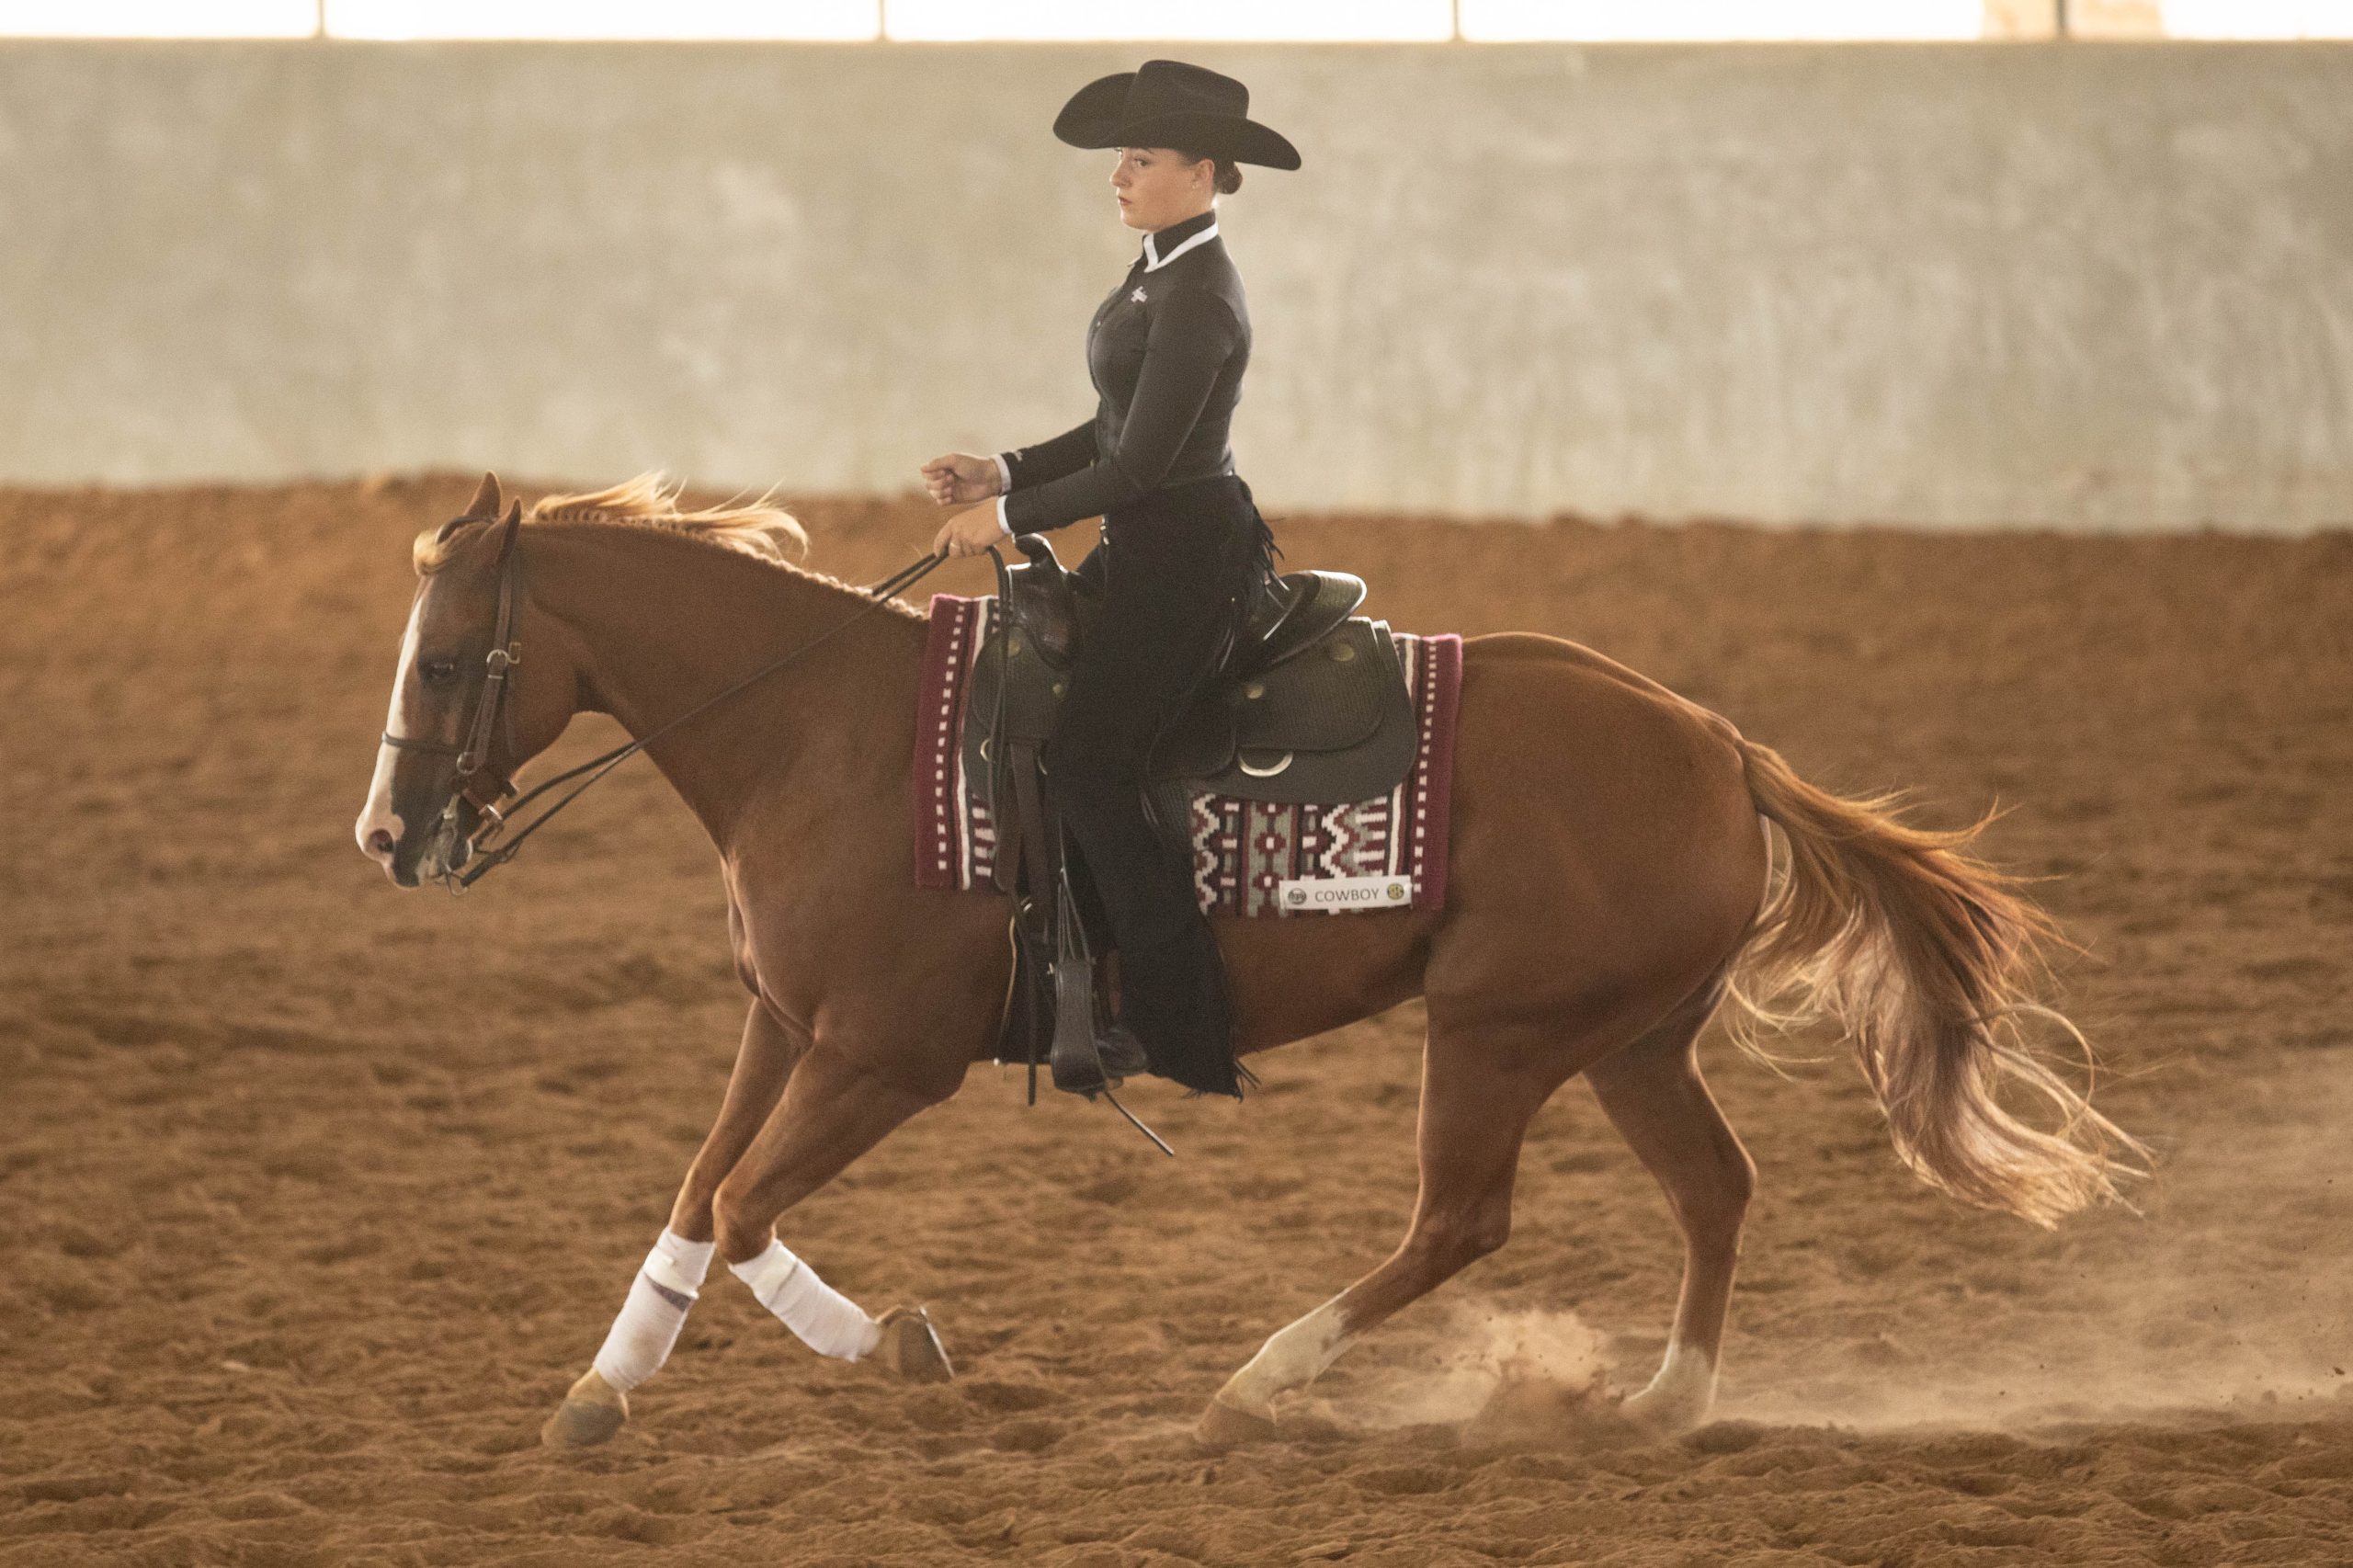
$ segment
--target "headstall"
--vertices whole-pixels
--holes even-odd
[[[949,558],[942,551],[927,554],[865,591],[871,600],[834,625],[649,733],[543,781],[506,805],[516,790],[511,779],[498,778],[496,794],[487,801],[475,792],[475,777],[486,767],[494,734],[503,730],[510,766],[521,765],[515,735],[510,676],[520,662],[520,643],[513,635],[521,559],[518,508],[506,520],[499,555],[500,584],[497,613],[483,681],[460,744],[383,733],[385,745],[454,757],[458,786],[442,812],[442,824],[453,824],[460,801],[472,804],[483,821],[466,839],[458,867],[479,855],[479,861],[460,875],[453,866],[439,877],[453,894],[464,891],[493,869],[511,858],[529,836],[615,767],[665,733],[808,653],[916,583]],[[501,843],[499,837],[521,810],[555,787],[585,774],[588,777]]]
[[[494,828],[504,821],[496,802],[514,792],[512,783],[499,779],[496,795],[486,801],[474,795],[475,777],[486,765],[494,735],[503,727],[510,760],[517,753],[509,686],[511,672],[520,662],[521,645],[513,634],[522,556],[517,543],[521,517],[519,507],[506,521],[499,553],[499,596],[491,644],[484,657],[484,673],[460,744],[383,732],[382,744],[396,748],[452,756],[460,787],[443,815],[449,815],[460,797],[468,799]]]

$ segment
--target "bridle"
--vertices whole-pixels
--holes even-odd
[[[607,773],[660,736],[811,651],[914,585],[948,559],[944,551],[927,554],[865,591],[871,600],[827,629],[643,735],[545,780],[506,803],[517,792],[511,778],[498,778],[496,794],[486,801],[476,793],[477,776],[484,773],[494,734],[503,733],[507,756],[520,765],[514,727],[511,674],[521,663],[521,644],[513,635],[522,556],[517,538],[521,517],[519,506],[506,519],[500,547],[498,608],[482,680],[460,744],[383,733],[381,742],[391,747],[453,757],[458,787],[444,808],[439,823],[453,829],[460,801],[472,805],[483,822],[461,841],[464,851],[438,878],[455,895],[515,856],[523,842]],[[585,774],[588,777],[503,842],[497,841],[519,812],[553,788]],[[478,856],[480,861],[460,876],[456,868]]]
[[[489,759],[489,744],[504,720],[506,755],[516,756],[516,712],[508,703],[508,676],[522,660],[522,642],[516,642],[516,597],[522,582],[522,551],[516,549],[516,536],[522,528],[522,509],[519,506],[506,520],[506,531],[499,540],[499,618],[489,631],[489,653],[483,654],[483,684],[473,697],[473,708],[459,744],[386,732],[382,742],[395,751],[424,751],[425,755],[456,757],[459,786],[443,815],[449,814],[460,799],[473,796],[473,778]],[[504,822],[495,802],[516,792],[516,787],[501,778],[498,793],[488,802],[473,800],[473,807],[495,826]]]

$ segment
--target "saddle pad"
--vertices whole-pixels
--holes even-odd
[[[1370,801],[1310,804],[1256,801],[1196,790],[1189,804],[1197,897],[1204,911],[1257,916],[1403,907],[1431,912],[1444,907],[1452,756],[1462,665],[1460,635],[1393,636],[1419,730],[1415,765],[1397,789]],[[915,767],[915,885],[931,889],[993,892],[996,835],[984,801],[985,780],[968,774],[961,740],[970,673],[985,638],[994,599],[936,593],[930,602],[927,642],[919,687]]]

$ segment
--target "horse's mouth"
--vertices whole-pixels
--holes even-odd
[[[426,880],[443,880],[462,870],[473,858],[473,839],[483,822],[480,811],[463,796],[458,795],[444,809],[412,861],[404,867],[403,858],[396,855],[390,869],[396,883],[404,888],[415,888]]]

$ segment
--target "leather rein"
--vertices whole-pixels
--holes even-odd
[[[474,793],[476,776],[486,767],[494,735],[503,728],[509,757],[517,755],[510,676],[521,662],[522,645],[514,635],[521,568],[519,510],[506,520],[500,547],[498,607],[483,675],[461,743],[454,744],[382,733],[385,746],[453,757],[458,786],[443,810],[441,823],[453,823],[460,801],[472,803],[483,821],[464,841],[470,857],[480,860],[463,874],[445,869],[438,878],[454,896],[513,858],[526,839],[616,767],[665,733],[809,653],[915,584],[949,559],[943,552],[929,553],[864,591],[870,600],[832,626],[644,734],[541,782],[518,796],[511,778],[499,779],[497,796],[486,801]],[[518,812],[556,787],[577,778],[581,782],[501,842]]]

